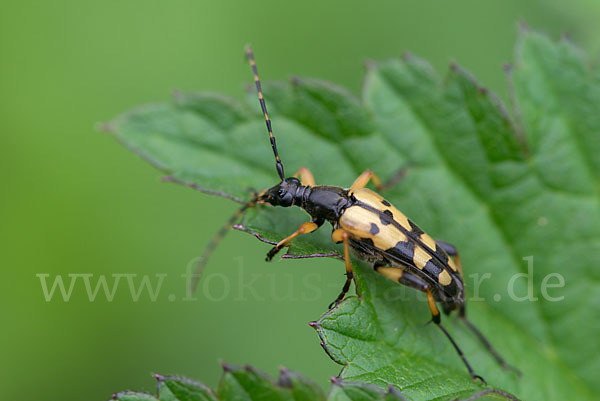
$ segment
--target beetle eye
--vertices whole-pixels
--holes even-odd
[[[281,188],[278,193],[279,197],[284,197],[286,193],[286,190],[282,188]]]

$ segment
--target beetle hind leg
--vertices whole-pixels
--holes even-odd
[[[489,341],[477,327],[466,318],[465,309],[463,305],[459,312],[459,317],[464,323],[468,329],[472,331],[487,350],[496,360],[501,367],[506,370],[513,371],[520,377],[522,376],[522,372],[517,368],[507,363],[502,357],[495,349]]]
[[[440,312],[436,305],[435,300],[431,291],[427,286],[425,292],[427,296],[428,302],[429,307],[432,313],[432,320],[436,325],[445,335],[452,344],[458,354],[462,360],[472,378],[475,380],[479,380],[486,385],[486,381],[480,376],[475,373],[470,364],[467,360],[464,354],[458,345],[450,334],[446,329],[441,323],[441,317]]]
[[[514,366],[508,364],[497,351],[478,328],[466,318],[465,308],[463,304],[459,311],[459,318],[463,321],[467,328],[473,332],[482,344],[503,369],[515,372],[519,377],[522,376],[522,372]],[[463,273],[460,259],[458,251],[455,246],[447,242],[439,240],[436,240],[436,244],[445,251],[448,255],[454,259],[454,264],[462,277]]]
[[[460,348],[451,335],[441,323],[441,315],[429,286],[423,279],[409,271],[396,267],[383,266],[375,264],[374,269],[379,273],[390,279],[399,283],[416,289],[423,292],[427,295],[428,305],[432,314],[432,321],[444,334],[452,344],[458,354],[465,365],[469,373],[474,380],[479,380],[485,384],[485,380],[480,376],[476,374]]]

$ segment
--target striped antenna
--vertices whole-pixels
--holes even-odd
[[[276,140],[273,134],[270,120],[267,111],[258,74],[254,57],[251,47],[247,45],[246,52],[253,73],[259,100],[263,114],[264,114],[266,124],[268,131],[271,144],[274,154],[276,161],[276,166],[278,174],[282,181],[285,179],[284,170],[283,165],[278,154],[278,152],[276,144]]]
[[[222,227],[215,235],[210,242],[205,248],[201,256],[196,265],[190,286],[190,293],[194,293],[196,289],[204,267],[214,250],[227,233],[248,208],[253,207],[256,199],[253,200],[245,204],[238,210],[234,214]]]

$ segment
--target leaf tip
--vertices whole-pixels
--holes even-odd
[[[302,81],[301,78],[295,75],[291,75],[290,78],[291,83],[296,86],[300,85]]]
[[[220,363],[222,368],[225,373],[228,373],[234,370],[234,369],[233,365],[228,364],[225,362],[221,361]]]
[[[392,384],[389,384],[388,387],[388,393],[386,393],[395,397],[395,398],[399,400],[406,401],[406,399],[402,393]]]
[[[183,92],[179,89],[172,89],[171,91],[171,95],[175,101],[180,101],[183,96]]]
[[[375,61],[371,59],[368,59],[364,61],[364,66],[367,71],[371,71],[375,69],[376,65],[376,63]]]
[[[561,40],[567,42],[572,43],[572,37],[571,32],[567,31],[566,31],[562,33],[560,37]]]
[[[292,380],[289,374],[289,371],[284,366],[280,366],[279,371],[280,369],[280,375],[278,380],[277,383],[278,386],[286,388],[292,388],[293,386]]]
[[[519,20],[517,23],[518,28],[520,33],[526,33],[530,31],[530,29],[526,22],[523,20]]]
[[[104,133],[112,133],[116,132],[114,124],[110,122],[100,122],[95,125],[95,129],[99,132]]]

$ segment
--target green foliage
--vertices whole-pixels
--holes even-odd
[[[265,96],[270,108],[281,157],[289,175],[300,166],[310,167],[318,183],[348,186],[358,174],[369,167],[385,180],[410,163],[409,175],[384,195],[432,235],[454,243],[461,252],[467,288],[488,273],[478,292],[487,302],[468,301],[469,315],[508,361],[524,372],[522,378],[501,369],[467,329],[451,317],[444,320],[476,370],[492,385],[529,400],[593,399],[600,389],[596,376],[600,368],[600,344],[597,340],[600,318],[600,290],[596,256],[600,250],[600,112],[600,73],[569,41],[552,42],[544,36],[523,30],[517,47],[515,64],[509,73],[513,109],[511,118],[500,102],[456,64],[442,81],[427,63],[412,56],[369,65],[361,102],[343,90],[320,81],[297,79],[288,84],[265,85]],[[355,267],[360,297],[351,297],[313,323],[329,356],[343,366],[341,378],[384,387],[392,383],[410,400],[444,400],[471,395],[485,387],[472,381],[448,341],[433,325],[425,326],[430,314],[423,297],[378,275],[360,263]],[[215,96],[178,94],[173,103],[142,107],[110,123],[116,138],[175,178],[248,200],[250,187],[260,189],[276,184],[277,178],[264,126],[253,94],[248,107]],[[260,207],[247,212],[242,221],[244,228],[272,241],[280,240],[307,219],[301,211]],[[295,241],[289,252],[295,254],[339,252],[325,229]],[[508,295],[508,285],[514,275],[528,272],[527,257],[533,257],[533,295],[538,301],[515,302]],[[554,272],[564,276],[565,288],[549,288],[550,296],[565,296],[559,303],[543,297],[542,285]],[[241,385],[232,372],[225,374],[218,392]],[[262,383],[250,391],[268,391],[270,399],[285,391]],[[524,278],[516,280],[515,293],[521,296],[529,291]],[[350,391],[333,389],[330,396],[343,399]],[[255,384],[269,381],[256,373]]]
[[[348,383],[338,379],[333,379],[330,392],[327,397],[316,384],[298,373],[282,368],[277,382],[263,373],[251,367],[239,367],[223,364],[224,371],[216,393],[203,384],[183,377],[154,375],[158,381],[158,392],[157,396],[144,393],[132,392],[125,392],[114,394],[113,399],[121,401],[245,401],[271,400],[276,401],[340,401],[403,401],[402,395],[391,386],[386,392],[372,385],[357,383]]]

